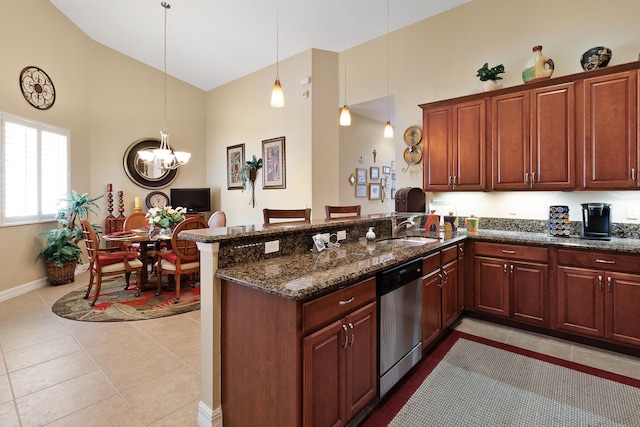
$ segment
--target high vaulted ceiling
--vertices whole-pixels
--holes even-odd
[[[387,0],[167,0],[171,7],[167,13],[167,73],[206,91],[276,63],[276,44],[281,60],[312,48],[340,52],[347,48],[358,45],[387,33]],[[163,69],[164,8],[160,4],[162,0],[49,0],[63,13],[93,40],[160,70]],[[389,30],[394,31],[471,0],[389,0]]]

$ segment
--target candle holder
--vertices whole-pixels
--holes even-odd
[[[119,206],[118,210],[120,214],[119,214],[118,218],[124,218],[123,212],[124,212],[123,193],[123,192],[122,190],[118,191],[119,201],[118,207]]]
[[[109,213],[107,217],[108,218],[114,218],[113,213],[112,215],[113,209],[113,199],[112,188],[112,184],[107,184],[107,192],[108,190],[107,197],[107,209]]]

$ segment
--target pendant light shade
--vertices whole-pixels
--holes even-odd
[[[384,128],[384,138],[393,138],[394,134],[394,131],[392,126],[390,120],[387,120],[387,121]]]
[[[284,107],[284,96],[282,88],[279,77],[279,4],[277,0],[276,1],[276,79],[273,88],[271,96],[271,106],[278,108]]]
[[[340,115],[340,125],[343,126],[350,126],[351,124],[351,117],[349,109],[347,105],[345,104],[342,109]]]

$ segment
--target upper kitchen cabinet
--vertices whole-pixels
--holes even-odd
[[[425,191],[474,190],[485,190],[486,138],[486,99],[479,99],[472,101],[436,106],[422,105],[423,111],[423,159],[424,187]]]
[[[638,136],[637,132],[638,120],[638,100],[637,69],[585,79],[583,83],[584,101],[583,125],[584,139],[584,180],[583,184],[585,189],[622,189],[637,188],[639,184],[638,172],[639,160]]]
[[[575,187],[575,84],[571,82],[556,85],[498,95],[491,99],[491,133],[492,169],[491,188],[495,190],[525,190],[529,189],[550,190],[571,189]]]

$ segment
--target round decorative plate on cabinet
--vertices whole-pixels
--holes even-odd
[[[23,96],[32,106],[41,110],[46,110],[52,107],[55,101],[55,88],[49,76],[40,68],[33,66],[28,66],[23,69],[20,74],[20,85]]]

